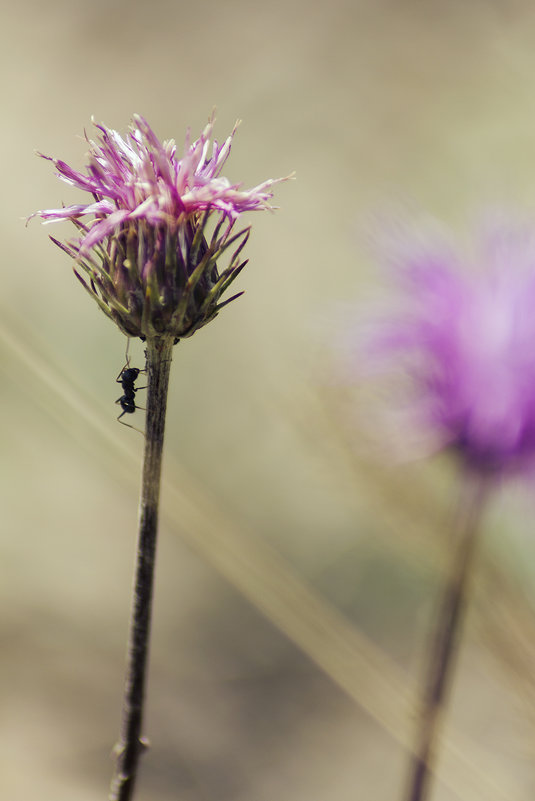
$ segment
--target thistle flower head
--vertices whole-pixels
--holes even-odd
[[[222,145],[211,141],[214,119],[210,120],[198,139],[192,143],[187,133],[183,154],[179,158],[174,140],[161,142],[143,117],[134,115],[128,136],[124,137],[104,125],[94,124],[99,134],[95,142],[86,137],[89,147],[85,173],[76,171],[61,160],[43,156],[54,163],[58,177],[66,183],[91,194],[91,202],[35,212],[45,221],[71,220],[77,228],[77,236],[65,242],[53,241],[76,261],[75,273],[103,311],[129,336],[149,337],[167,335],[179,338],[189,336],[216,316],[219,310],[238,295],[221,302],[220,297],[245,265],[240,256],[249,234],[249,227],[235,232],[235,224],[243,211],[270,209],[271,187],[279,181],[270,179],[247,191],[220,175],[229,154],[236,127]],[[217,262],[227,250],[231,255],[228,267],[220,273]]]
[[[412,412],[417,422],[433,435],[438,445],[453,447],[471,468],[484,472],[514,472],[535,466],[535,236],[520,225],[494,224],[482,238],[473,258],[459,254],[445,242],[429,242],[423,247],[409,244],[393,259],[394,275],[403,290],[403,310],[384,322],[374,343],[374,356],[387,357],[390,366],[409,377],[412,390]]]

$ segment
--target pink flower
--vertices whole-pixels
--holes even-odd
[[[415,248],[409,243],[391,262],[394,280],[401,288],[403,310],[382,323],[373,347],[374,358],[387,359],[392,369],[403,372],[411,381],[413,419],[431,433],[440,445],[453,447],[471,467],[481,471],[516,472],[535,464],[535,234],[520,225],[492,225],[478,245],[474,258],[459,254],[444,242],[431,242]]]
[[[134,115],[129,135],[125,137],[103,125],[95,125],[101,133],[96,142],[88,139],[89,151],[85,173],[77,172],[63,161],[42,156],[54,163],[59,178],[71,186],[90,193],[92,200],[88,203],[38,211],[33,215],[50,222],[68,219],[75,224],[79,232],[78,238],[64,243],[52,240],[74,259],[89,278],[89,283],[74,271],[108,316],[112,317],[127,335],[143,337],[169,334],[177,338],[188,336],[215,316],[220,308],[232,299],[219,303],[219,297],[246,263],[237,260],[250,229],[233,232],[234,224],[242,212],[270,209],[271,187],[282,179],[269,179],[248,190],[222,176],[221,171],[228,157],[236,127],[221,146],[215,140],[210,144],[214,121],[212,117],[198,139],[192,143],[188,132],[182,157],[178,158],[174,140],[161,142],[143,117]],[[236,246],[230,265],[220,276],[215,263],[230,245]],[[209,240],[206,225],[213,213],[218,219]]]

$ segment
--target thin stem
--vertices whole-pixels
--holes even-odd
[[[140,755],[146,747],[142,739],[142,721],[149,646],[160,485],[166,409],[173,340],[166,338],[155,338],[147,341],[146,355],[147,359],[148,383],[144,454],[139,519],[139,528],[132,607],[130,623],[125,686],[120,739],[115,748],[117,757],[115,770],[110,789],[109,801],[128,801],[132,799]]]
[[[429,798],[435,754],[441,719],[441,712],[447,700],[457,655],[472,569],[479,526],[489,487],[489,481],[470,475],[463,488],[464,494],[460,506],[454,545],[455,550],[439,610],[436,628],[429,652],[429,661],[425,677],[425,685],[418,738],[411,765],[407,792],[404,797],[408,801],[424,801]]]

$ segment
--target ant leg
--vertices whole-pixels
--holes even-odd
[[[117,418],[117,421],[125,426],[130,428],[145,436],[145,432],[124,421],[120,419],[126,412],[123,411]]]
[[[136,410],[141,410],[146,411],[146,408],[135,405],[134,408]],[[120,402],[123,401],[124,396],[122,396],[116,400],[115,403],[116,404],[122,403]],[[133,411],[129,410],[124,410],[120,416],[121,416],[126,413],[133,413]]]

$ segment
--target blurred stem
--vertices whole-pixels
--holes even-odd
[[[417,742],[412,760],[407,791],[404,797],[407,801],[425,801],[429,796],[437,740],[440,728],[442,710],[447,700],[459,644],[481,518],[489,492],[491,481],[479,476],[467,475],[462,488],[463,492],[458,515],[453,557],[439,609],[436,627],[429,651],[429,661],[425,676],[421,716]]]
[[[133,796],[139,758],[145,747],[141,734],[149,645],[159,501],[162,457],[169,376],[172,357],[173,338],[154,338],[147,341],[146,351],[148,379],[144,453],[139,518],[139,529],[136,559],[132,608],[130,623],[125,686],[120,739],[115,748],[116,766],[110,789],[109,801],[130,801]]]

